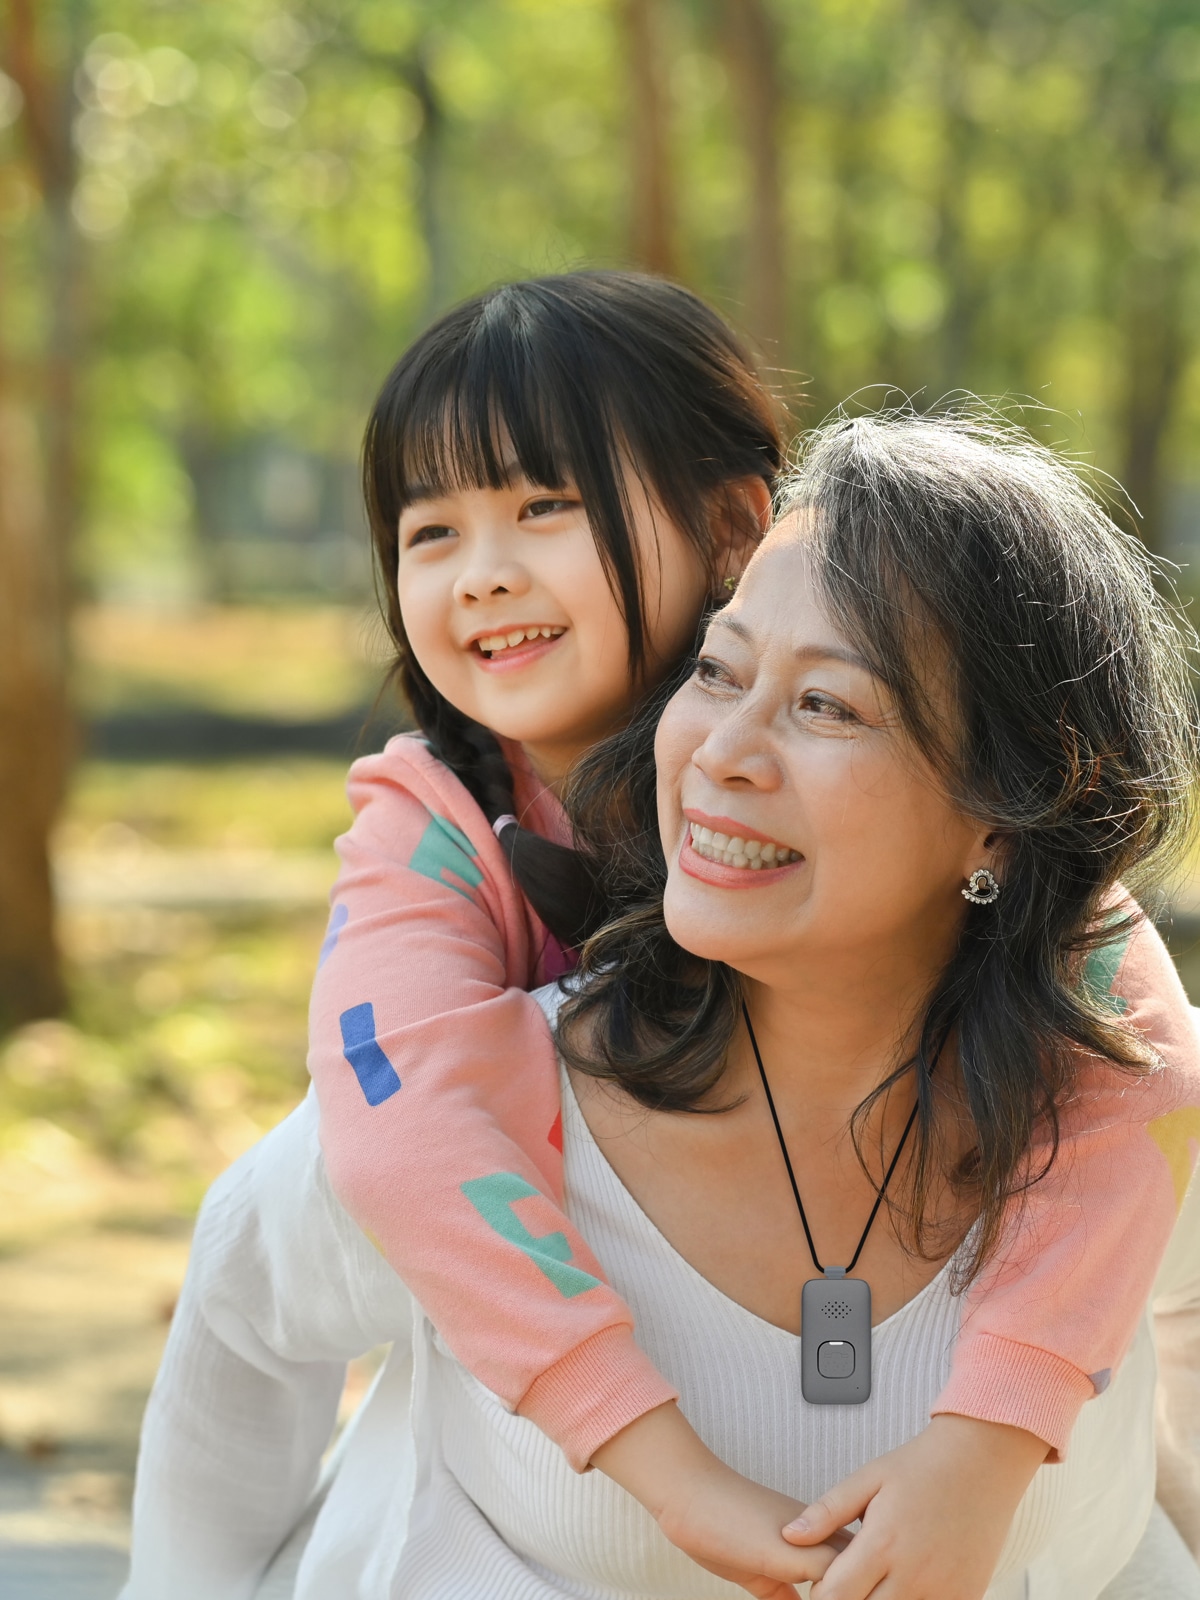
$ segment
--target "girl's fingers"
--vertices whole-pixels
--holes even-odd
[[[853,1540],[844,1552],[838,1555],[821,1579],[812,1586],[811,1600],[868,1600],[871,1596],[878,1600],[877,1587],[887,1578],[889,1569],[881,1550],[869,1540],[860,1537]]]
[[[783,1528],[783,1536],[790,1544],[803,1545],[822,1542],[847,1524],[862,1516],[867,1506],[879,1489],[880,1477],[873,1464],[844,1479],[807,1507],[803,1514]]]
[[[757,1600],[797,1600],[797,1591],[792,1585],[771,1579],[763,1578],[744,1581],[741,1585]]]

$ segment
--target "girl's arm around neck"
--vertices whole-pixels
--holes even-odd
[[[1143,919],[1123,944],[1104,953],[1112,1006],[1149,1041],[1162,1061],[1161,1069],[1139,1079],[1098,1062],[1084,1063],[1074,1103],[1063,1112],[1060,1149],[1050,1170],[1013,1209],[1012,1224],[994,1260],[969,1290],[951,1376],[934,1409],[1027,1429],[1048,1443],[1058,1459],[1084,1402],[1104,1390],[1123,1358],[1153,1289],[1200,1147],[1200,1034],[1170,957],[1152,923]]]
[[[342,859],[325,951],[311,997],[309,1066],[321,1109],[321,1140],[336,1195],[411,1289],[458,1359],[493,1392],[545,1430],[581,1471],[598,1445],[636,1417],[676,1395],[634,1343],[631,1312],[607,1284],[591,1251],[561,1210],[562,1160],[558,1061],[545,1016],[529,993],[544,933],[516,891],[491,826],[459,781],[417,739],[401,737],[351,771],[354,824],[337,845]]]

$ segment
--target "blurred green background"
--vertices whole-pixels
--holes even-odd
[[[927,403],[960,388],[1021,398],[1040,434],[1125,484],[1120,511],[1180,572],[1188,601],[1200,528],[1200,18],[1194,0],[194,0],[3,0],[0,70],[0,1297],[0,1545],[57,1548],[68,1524],[88,1548],[119,1550],[138,1413],[182,1270],[188,1220],[207,1181],[304,1092],[305,1002],[345,807],[341,782],[383,675],[355,466],[364,415],[385,372],[412,336],[453,300],[499,279],[596,262],[672,273],[711,298],[750,339],[798,428],[855,392],[898,390]],[[1175,942],[1189,979],[1191,886],[1181,884]],[[364,740],[375,744],[403,713],[385,702]]]

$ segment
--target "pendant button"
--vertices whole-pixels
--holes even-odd
[[[820,1344],[817,1354],[817,1370],[822,1377],[833,1379],[844,1379],[852,1376],[855,1369],[855,1353],[853,1344],[846,1341],[827,1341]]]

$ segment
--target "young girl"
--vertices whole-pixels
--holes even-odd
[[[673,1521],[665,1498],[682,1459],[677,1433],[665,1444],[660,1418],[677,1396],[635,1344],[632,1317],[561,1210],[561,1130],[556,1056],[541,1010],[525,991],[562,973],[603,912],[603,899],[572,850],[557,796],[575,758],[626,721],[637,703],[691,649],[700,615],[734,583],[764,524],[781,452],[771,406],[725,325],[690,294],[665,283],[618,273],[584,273],[508,286],[457,308],[416,342],[386,382],[368,429],[364,478],[398,674],[421,730],[354,766],[349,787],[356,821],[338,846],[343,862],[313,998],[310,1067],[321,1108],[323,1149],[335,1192],[409,1286],[457,1358],[491,1390],[556,1441],[578,1471],[597,1464]],[[950,1382],[935,1408],[976,1422],[947,1487],[936,1451],[875,1475],[866,1496],[885,1506],[868,1526],[880,1543],[919,1514],[930,1539],[971,1539],[971,1506],[985,1501],[1015,1429],[1035,1436],[1052,1458],[1064,1449],[1082,1402],[1103,1389],[1133,1332],[1128,1307],[1144,1299],[1167,1237],[1194,1130],[1172,1130],[1149,1209],[1126,1205],[1121,1163],[1107,1147],[1089,1172],[1090,1218],[1063,1218],[1035,1184],[1025,1202],[1032,1235],[1059,1234],[1053,1285],[995,1273],[972,1292]],[[1128,946],[1109,953],[1103,986],[1163,1056],[1190,1057],[1196,1048],[1190,1013],[1161,941],[1144,923]],[[750,1576],[765,1569],[732,1501],[726,1530],[715,1511],[701,1557]],[[937,1480],[944,1525],[929,1523],[926,1488]],[[1129,1293],[1104,1294],[1115,1262]]]

